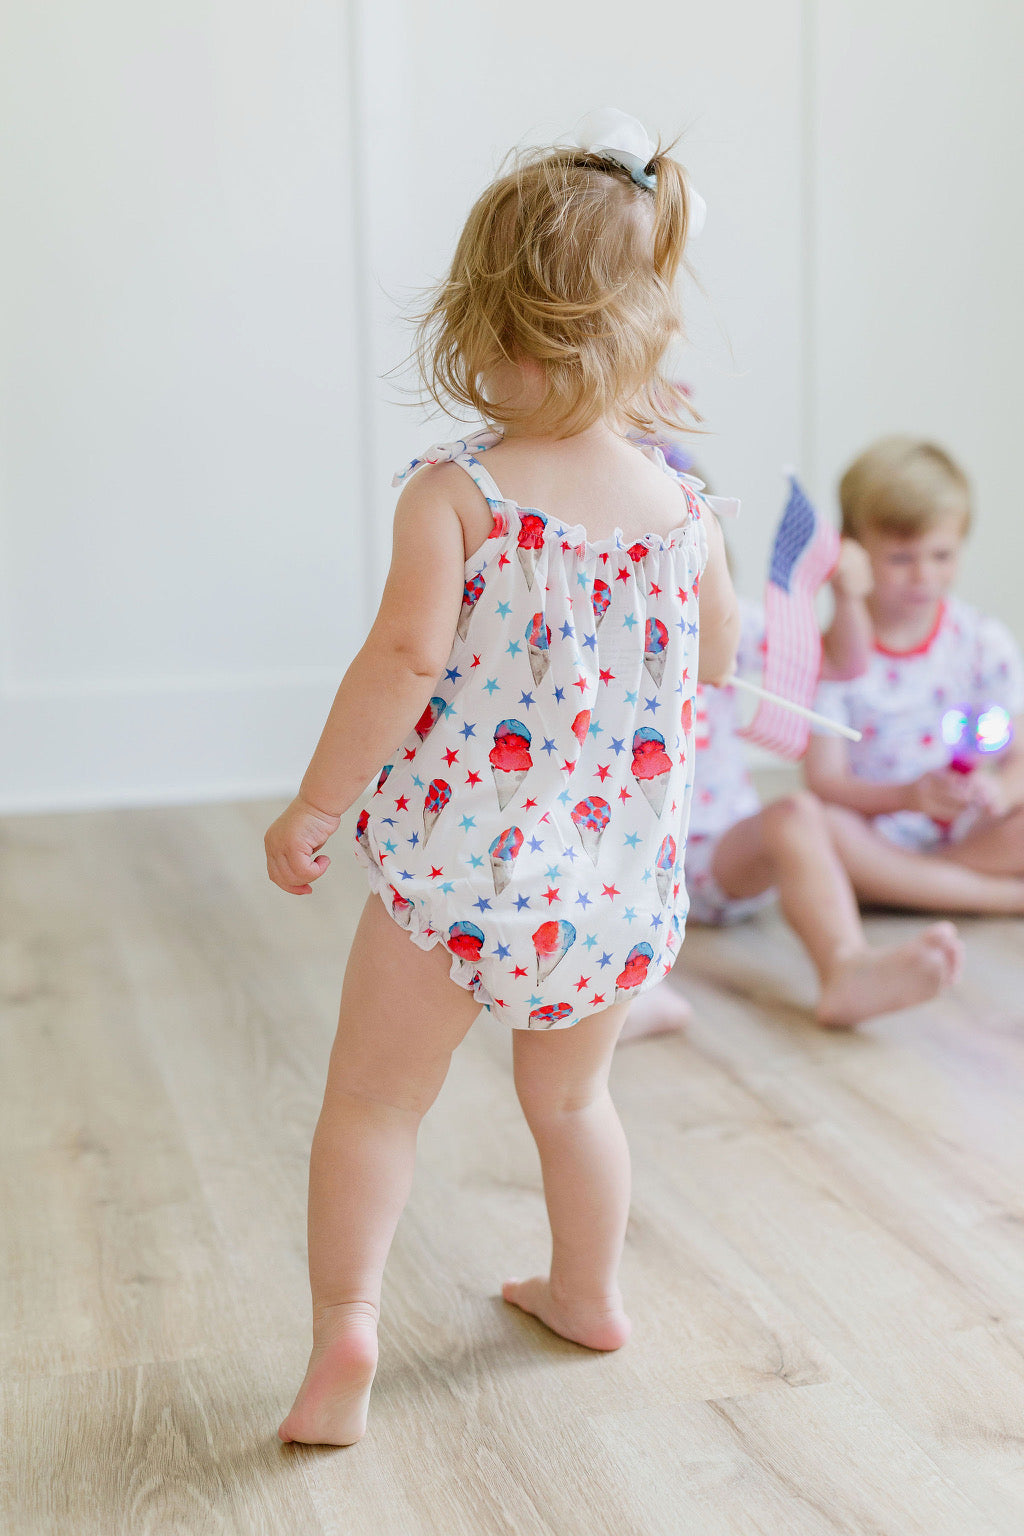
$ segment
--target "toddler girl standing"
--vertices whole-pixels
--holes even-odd
[[[371,635],[345,676],[298,796],[266,834],[269,875],[287,892],[306,895],[330,862],[320,849],[369,781],[355,835],[371,889],[349,956],[327,1087],[310,1159],[309,1242],[314,1344],[307,1374],[280,1438],[346,1445],[362,1436],[373,1373],[382,1270],[411,1182],[417,1128],[480,1004],[511,1026],[516,1088],[540,1154],[553,1248],[549,1275],[505,1284],[504,1297],[569,1339],[598,1350],[617,1349],[630,1333],[617,1278],[629,1202],[629,1153],[606,1085],[612,1053],[631,1000],[667,974],[681,940],[687,905],[682,870],[691,783],[693,699],[697,680],[717,681],[730,673],[739,626],[717,523],[690,484],[625,435],[673,422],[658,362],[681,324],[673,288],[696,201],[680,166],[652,146],[635,120],[606,113],[587,146],[533,154],[487,189],[474,208],[419,336],[425,379],[435,398],[479,411],[490,426],[415,462],[401,475],[391,570]]]

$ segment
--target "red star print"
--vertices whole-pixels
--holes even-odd
[[[505,1001],[497,997],[494,1001],[494,1006],[501,1007],[506,1006]]]
[[[540,819],[541,823],[546,823],[549,821],[549,817],[550,813],[545,813],[543,817]]]
[[[409,761],[413,760],[416,754],[416,748],[411,749],[405,749],[405,761]]]
[[[409,802],[407,797],[403,795],[396,799],[395,804],[397,810],[407,810]]]
[[[602,552],[599,557],[603,564],[607,564],[610,557],[608,552]]]
[[[688,601],[689,593],[684,591],[681,587],[677,591],[677,598],[683,606]]]
[[[560,900],[558,888],[550,887],[542,893],[549,903],[549,907],[556,901]]]
[[[694,582],[691,589],[695,597],[699,597],[699,593],[700,577],[698,576]]]
[[[613,885],[602,885],[602,893],[613,900],[621,893]]]
[[[629,569],[622,565],[617,573],[616,580],[621,580],[625,582],[629,581]]]
[[[586,677],[582,676],[572,685],[581,689],[581,694],[586,691],[587,683]]]
[[[444,755],[447,763],[450,766],[457,760],[458,756],[457,750],[447,749]]]
[[[568,552],[570,548],[568,541],[562,541],[561,548],[563,552]]]
[[[605,1000],[604,995],[595,994],[590,1001],[592,1005],[598,1005],[603,1004]]]
[[[649,595],[657,597],[661,595],[661,588],[652,582],[651,590]]]
[[[599,674],[600,681],[606,684],[613,680],[615,676],[609,669],[600,669]]]
[[[684,668],[682,675],[682,680],[685,684],[689,679],[689,668]]]
[[[467,785],[472,786],[480,783],[481,779],[480,775],[474,772],[470,772],[467,777],[466,781]]]
[[[443,874],[443,868],[434,867],[432,866],[430,870],[430,878],[440,878]]]
[[[480,665],[481,661],[480,656],[474,655],[471,663],[471,667],[476,667]]]
[[[576,764],[566,759],[563,763],[563,771],[568,774],[572,773]]]
[[[603,766],[598,764],[596,772],[602,782],[606,780],[610,772],[610,765]]]
[[[581,992],[589,983],[590,978],[582,975],[576,985],[576,989]]]
[[[499,559],[498,566],[500,570],[506,565],[510,563],[507,553],[503,552]]]
[[[524,810],[535,808],[537,803],[535,799],[527,799],[524,803]]]
[[[517,966],[512,973],[514,979],[527,976],[527,969]]]
[[[624,787],[619,792],[619,797],[623,804],[630,798],[632,797],[630,792]]]

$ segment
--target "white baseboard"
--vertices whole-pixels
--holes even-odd
[[[341,674],[339,670],[313,669],[307,676],[175,681],[147,686],[21,690],[0,699],[0,814],[254,798],[294,792],[316,741]]]

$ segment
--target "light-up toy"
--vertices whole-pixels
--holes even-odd
[[[1009,746],[1013,733],[1010,715],[1006,709],[996,704],[980,709],[953,708],[942,716],[941,729],[943,741],[951,751],[948,767],[956,773],[966,776],[973,772],[980,762],[1001,752]],[[947,831],[951,822],[939,821],[938,825]]]
[[[952,709],[943,714],[941,730],[944,743],[951,749],[950,767],[956,772],[966,775],[973,771],[981,759],[1001,752],[1009,745],[1012,738],[1012,726],[1008,711],[998,704],[979,710]]]

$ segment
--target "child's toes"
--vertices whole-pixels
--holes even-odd
[[[959,980],[962,973],[964,957],[964,944],[954,924],[944,921],[932,925],[926,930],[923,936],[928,943],[942,958],[944,984],[949,985]]]

